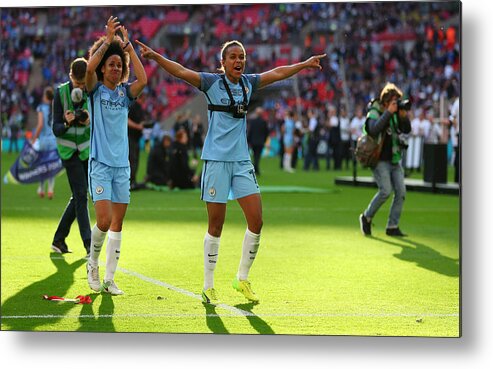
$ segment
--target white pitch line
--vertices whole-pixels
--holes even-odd
[[[172,285],[146,276],[139,273],[135,272],[122,268],[118,267],[118,270],[126,274],[131,275],[140,279],[147,282],[160,286],[167,288],[171,290],[182,294],[202,301],[202,296],[181,288]],[[247,311],[225,304],[217,304],[216,306],[230,311],[237,316],[257,316],[254,313]]]
[[[96,315],[92,314],[72,315],[28,315],[6,316],[0,317],[3,319],[60,319],[64,318],[71,319],[75,319],[126,318],[195,318],[212,317],[216,318],[239,317],[239,314],[106,314]],[[338,318],[342,317],[353,318],[365,317],[374,318],[399,318],[403,317],[428,318],[453,317],[459,317],[459,313],[443,314],[426,313],[422,314],[396,313],[376,314],[364,313],[346,314],[344,313],[338,314],[261,314],[257,315],[250,313],[250,315],[262,318]]]
[[[170,317],[183,318],[224,317],[242,317],[247,316],[263,318],[288,317],[315,317],[322,318],[345,317],[368,317],[372,318],[391,317],[459,317],[458,313],[439,314],[431,313],[384,313],[380,314],[360,313],[346,314],[348,313],[334,314],[262,314],[260,315],[225,304],[217,304],[216,307],[220,307],[231,312],[231,314],[115,314],[117,315],[109,314],[95,315],[91,314],[79,315],[29,315],[7,316],[1,316],[2,319],[60,319],[69,318],[76,319],[87,318],[91,319],[96,318],[147,318]],[[124,268],[118,267],[117,269],[126,274],[133,276],[142,280],[168,289],[193,298],[198,300],[202,300],[202,296],[189,291],[155,279],[148,277],[144,275]]]
[[[156,207],[130,207],[128,212],[138,212],[159,211],[178,212],[205,211],[205,207],[174,207],[158,206]],[[326,211],[326,209],[322,207],[266,207],[265,211],[269,212],[270,211],[292,212],[305,211],[311,212],[316,211]],[[52,209],[48,207],[32,207],[11,206],[2,208],[5,211],[10,210],[31,212],[36,210],[39,211],[48,211]],[[438,213],[458,210],[455,208],[435,208],[431,209],[425,208],[412,208],[410,209],[406,209],[407,212],[425,212]],[[330,212],[349,212],[354,211],[354,208],[349,207],[347,208],[331,208]],[[232,207],[230,211],[241,211],[241,209]]]

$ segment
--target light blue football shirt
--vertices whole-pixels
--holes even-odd
[[[208,129],[201,156],[202,160],[225,161],[233,162],[238,161],[250,160],[246,132],[246,117],[240,118],[234,118],[231,113],[218,111],[212,111],[208,110]],[[230,105],[230,100],[222,79],[220,74],[204,73],[200,73],[201,81],[200,91],[205,94],[208,104],[221,105],[226,106]],[[241,76],[243,81],[247,95],[247,103],[249,103],[252,95],[257,89],[260,81],[260,75],[256,74],[245,74]],[[240,84],[234,84],[225,77],[234,99],[238,103],[243,102],[243,92]]]
[[[128,84],[120,84],[113,91],[100,82],[98,82],[94,90],[89,93],[89,109],[91,126],[90,147],[90,158],[112,167],[129,167],[128,121],[128,111],[129,107],[134,100],[131,96]]]
[[[56,139],[53,132],[52,127],[52,113],[51,106],[46,103],[42,103],[37,107],[36,111],[42,113],[43,117],[43,125],[38,137],[39,141],[39,149],[42,151],[46,151],[53,150],[57,148]]]

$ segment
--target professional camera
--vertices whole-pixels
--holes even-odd
[[[81,124],[87,121],[89,117],[88,113],[87,111],[83,109],[83,107],[86,101],[86,99],[84,99],[84,94],[81,88],[74,88],[71,93],[71,98],[73,103],[75,119],[75,123],[77,123]]]
[[[411,103],[409,99],[404,100],[400,99],[397,100],[398,109],[402,110],[406,110],[407,111],[411,110]]]
[[[233,109],[232,113],[234,118],[242,118],[246,116],[247,112],[247,108],[246,104],[242,103],[238,105],[235,105],[232,107]]]
[[[408,143],[408,136],[404,134],[400,134],[398,137],[398,143],[401,149],[408,149],[409,144]]]
[[[76,108],[74,112],[75,117],[75,121],[80,124],[81,124],[87,121],[89,117],[88,112],[84,110],[81,108]]]

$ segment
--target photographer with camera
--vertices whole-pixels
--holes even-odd
[[[84,58],[77,58],[71,63],[69,76],[70,80],[62,84],[56,89],[53,104],[53,131],[57,139],[57,148],[66,172],[72,194],[59,222],[52,244],[52,249],[58,253],[72,252],[68,249],[65,239],[69,234],[72,223],[77,219],[81,238],[87,254],[89,253],[91,234],[90,223],[87,205],[89,145],[90,135],[89,116],[87,108],[87,96],[85,90],[85,77],[87,62]]]
[[[206,202],[208,217],[208,229],[204,239],[204,282],[202,296],[205,303],[217,304],[218,299],[214,284],[214,272],[217,260],[221,234],[225,218],[228,198],[237,200],[244,213],[247,223],[242,248],[242,255],[237,275],[233,282],[233,287],[252,302],[259,302],[258,298],[253,291],[247,278],[259,247],[262,224],[262,208],[260,192],[248,148],[246,129],[246,117],[249,103],[253,95],[260,89],[275,82],[288,78],[305,69],[321,69],[320,61],[325,55],[313,56],[305,61],[287,66],[282,66],[260,74],[244,74],[246,65],[246,50],[240,41],[228,41],[221,47],[221,73],[196,72],[162,56],[147,46],[139,42],[142,57],[158,62],[160,67],[175,77],[179,78],[197,88],[206,95],[208,106],[208,129],[201,157],[204,162],[201,183],[201,199]]]
[[[382,90],[379,99],[372,100],[369,104],[366,122],[363,127],[363,131],[379,141],[384,140],[377,165],[372,170],[375,181],[378,187],[378,191],[365,211],[359,217],[361,230],[364,235],[371,235],[371,221],[381,207],[394,191],[394,195],[386,228],[386,234],[390,236],[407,236],[399,229],[399,222],[406,192],[404,180],[404,173],[401,163],[401,152],[403,144],[398,136],[402,133],[406,134],[410,132],[411,128],[408,112],[412,106],[409,100],[401,100],[402,94],[401,90],[391,83],[387,83]]]

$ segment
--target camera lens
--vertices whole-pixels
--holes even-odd
[[[409,111],[411,108],[411,103],[409,99],[403,100],[399,99],[397,102],[398,106],[398,108],[404,110]]]

